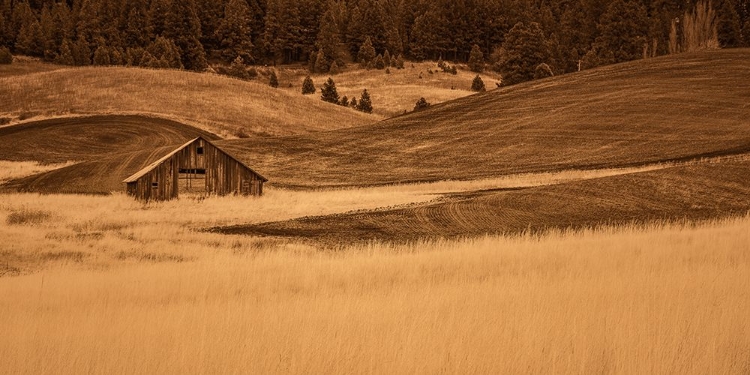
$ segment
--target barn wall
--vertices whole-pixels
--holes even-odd
[[[133,183],[129,183],[127,187],[127,193],[143,200],[168,200],[178,197],[179,193],[178,177],[180,169],[205,169],[206,193],[221,195],[233,194],[252,195],[262,195],[263,189],[263,180],[255,173],[219,149],[202,139],[198,139],[177,152],[148,173]],[[202,148],[203,154],[198,154],[198,148]]]

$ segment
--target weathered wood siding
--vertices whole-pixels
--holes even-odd
[[[262,195],[264,179],[221,150],[200,138],[187,145],[134,182],[127,183],[127,193],[143,200],[168,200],[178,197],[180,193],[178,180],[181,170],[205,170],[205,193],[220,195],[234,194],[251,195]]]

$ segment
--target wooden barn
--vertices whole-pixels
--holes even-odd
[[[228,154],[206,139],[199,137],[190,141],[124,180],[127,185],[127,194],[141,200],[166,200],[177,198],[181,193],[192,194],[207,194],[226,195],[230,194],[253,195],[262,195],[265,178],[240,161]]]

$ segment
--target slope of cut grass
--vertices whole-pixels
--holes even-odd
[[[108,269],[112,261],[96,262],[93,270],[74,271],[75,265],[91,261],[86,255],[40,247],[39,258],[60,265],[37,274],[0,278],[0,351],[5,372],[17,374],[64,373],[152,373],[419,374],[532,374],[597,373],[620,374],[742,374],[750,371],[750,322],[747,318],[750,283],[750,219],[744,218],[702,226],[657,225],[644,228],[614,228],[578,233],[555,233],[539,238],[490,237],[458,241],[442,241],[401,246],[368,245],[339,253],[309,253],[295,247],[283,250],[272,244],[250,244],[249,240],[187,231],[173,233],[169,227],[154,225],[148,230],[162,239],[146,239],[140,231],[110,228],[122,237],[74,237],[83,250],[90,243],[129,266]],[[38,240],[41,247],[66,238],[61,232]],[[205,240],[182,244],[182,237],[201,236]],[[12,243],[2,241],[0,255]]]
[[[750,160],[675,167],[652,171],[597,178],[538,187],[505,189],[453,194],[436,203],[402,208],[302,218],[286,221],[215,228],[219,233],[288,237],[310,239],[332,246],[349,243],[374,240],[402,242],[429,238],[477,236],[485,234],[535,232],[546,231],[552,228],[581,228],[604,225],[638,223],[667,220],[704,220],[735,215],[744,215],[750,212]]]
[[[674,159],[749,151],[750,145],[750,49],[736,49],[676,55],[626,63],[517,85],[436,105],[431,109],[391,119],[369,126],[291,137],[223,141],[223,146],[255,161],[254,166],[276,183],[284,185],[308,186],[358,185],[416,181],[487,178],[505,174],[583,168],[622,166]]]
[[[225,136],[259,133],[266,134],[295,134],[367,124],[382,119],[376,115],[370,115],[311,99],[290,91],[274,89],[260,82],[247,82],[213,74],[201,74],[182,71],[116,67],[80,67],[20,75],[0,76],[0,117],[15,118],[22,114],[40,117],[80,114],[148,114],[180,121]]]

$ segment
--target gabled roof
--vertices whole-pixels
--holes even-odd
[[[142,177],[170,158],[177,153],[198,140],[202,140],[211,145],[243,166],[259,177],[263,182],[267,182],[268,180],[241,161],[232,155],[223,150],[210,141],[200,136],[191,140],[159,159],[152,163],[125,179],[122,183],[128,183],[135,182]]]

